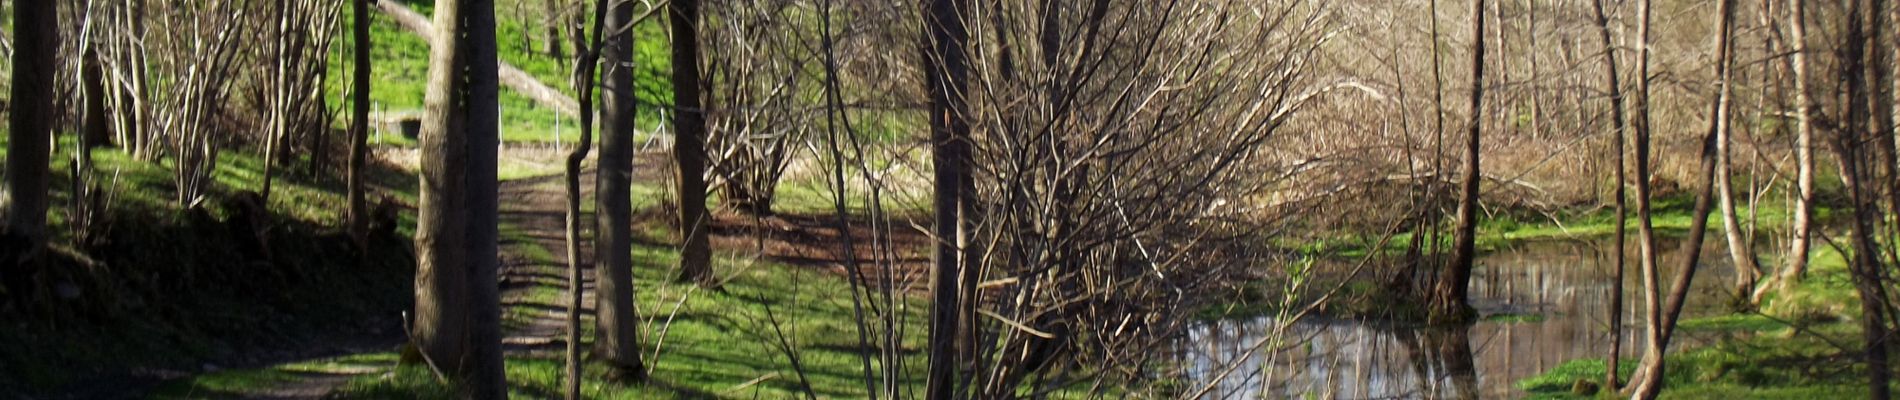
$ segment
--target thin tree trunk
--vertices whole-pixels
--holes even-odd
[[[1797,193],[1793,213],[1792,237],[1785,267],[1779,272],[1773,282],[1758,289],[1752,297],[1752,302],[1759,304],[1771,288],[1790,289],[1805,276],[1811,239],[1812,221],[1812,198],[1815,192],[1814,181],[1814,154],[1812,114],[1814,105],[1808,89],[1808,74],[1809,69],[1806,40],[1805,0],[1790,0],[1789,12],[1791,60],[1794,84],[1797,131],[1796,155],[1797,161]]]
[[[37,259],[47,242],[46,226],[55,107],[54,103],[57,68],[56,57],[60,41],[56,9],[58,3],[50,1],[20,1],[13,4],[15,38],[9,99],[13,102],[9,114],[8,153],[4,175],[6,190],[0,201],[0,207],[6,210],[6,234],[25,241],[27,245],[20,260]]]
[[[1853,0],[1846,10],[1843,43],[1838,49],[1845,107],[1842,129],[1833,142],[1840,164],[1843,182],[1854,208],[1855,221],[1851,239],[1853,251],[1849,258],[1850,277],[1862,302],[1862,318],[1863,338],[1866,343],[1861,355],[1868,374],[1870,391],[1868,399],[1883,400],[1890,398],[1890,372],[1888,358],[1888,302],[1882,283],[1882,257],[1875,236],[1883,216],[1879,206],[1877,155],[1870,155],[1862,147],[1869,141],[1882,139],[1878,132],[1870,132],[1869,120],[1874,118],[1871,102],[1881,91],[1868,88],[1868,72],[1879,69],[1867,67],[1880,61],[1868,61],[1868,45],[1880,46],[1877,37],[1870,37],[1869,32],[1878,32],[1872,25],[1880,23],[1881,18],[1873,17],[1870,23],[1864,13],[1882,14],[1881,2]]]
[[[359,250],[367,256],[368,244],[369,218],[366,201],[366,186],[364,171],[368,148],[367,141],[371,102],[371,44],[369,33],[371,15],[368,9],[368,0],[351,0],[354,19],[352,23],[352,35],[354,42],[354,73],[352,83],[352,105],[349,131],[350,139],[350,151],[347,170],[348,229]]]
[[[1483,40],[1474,40],[1472,46],[1472,78],[1469,96],[1470,107],[1465,150],[1465,162],[1451,264],[1447,266],[1446,276],[1438,282],[1437,307],[1431,318],[1438,322],[1461,322],[1470,320],[1473,316],[1466,298],[1472,266],[1475,256],[1475,238],[1477,219],[1477,206],[1479,199],[1480,163],[1483,84],[1483,64],[1485,48]],[[1472,0],[1473,38],[1482,38],[1484,30],[1484,0]]]
[[[962,259],[966,235],[964,222],[968,208],[967,195],[969,152],[969,126],[966,120],[965,88],[968,78],[968,61],[965,46],[970,38],[963,17],[969,8],[966,0],[930,0],[924,21],[929,39],[925,54],[926,85],[931,98],[930,114],[933,150],[935,260],[933,265],[931,287],[933,302],[931,309],[926,399],[943,400],[954,398],[959,384],[956,370],[964,357],[957,348],[959,318],[965,308],[962,285],[972,276]]]
[[[1707,230],[1707,218],[1712,209],[1719,154],[1720,140],[1728,126],[1732,71],[1731,64],[1732,47],[1730,37],[1732,30],[1734,0],[1721,0],[1718,6],[1718,13],[1716,70],[1718,93],[1711,107],[1711,124],[1703,141],[1698,189],[1687,238],[1682,244],[1683,262],[1678,267],[1678,276],[1671,289],[1666,307],[1660,315],[1650,317],[1659,324],[1651,328],[1654,336],[1636,375],[1633,379],[1633,398],[1650,399],[1659,394],[1663,383],[1666,350],[1690,287],[1699,261],[1701,246]]]
[[[581,239],[583,235],[581,209],[582,193],[581,178],[584,161],[591,150],[594,116],[592,105],[602,21],[609,0],[598,0],[596,7],[593,31],[596,38],[590,41],[578,40],[576,48],[577,58],[574,66],[572,82],[579,97],[580,114],[578,119],[580,132],[576,147],[567,155],[564,178],[566,199],[566,212],[565,225],[569,299],[566,326],[566,400],[581,399],[582,364],[581,355],[581,319],[584,297]],[[596,346],[608,339],[607,334],[596,339]],[[610,325],[597,318],[597,324],[601,326]],[[607,280],[597,278],[597,284],[606,284]],[[582,38],[587,34],[583,30],[575,37]],[[597,263],[606,257],[596,256]]]
[[[637,98],[635,92],[632,30],[622,30],[623,26],[634,23],[631,2],[617,2],[606,12],[605,25],[596,26],[596,37],[610,29],[615,33],[605,39],[604,48],[589,50],[605,55],[601,114],[603,122],[600,153],[597,158],[596,205],[597,214],[596,265],[596,338],[594,350],[596,356],[614,368],[617,375],[631,381],[644,381],[646,371],[639,348],[639,318],[635,304],[631,255],[632,217],[630,193]]]
[[[1738,309],[1747,309],[1750,303],[1748,299],[1762,272],[1754,254],[1752,244],[1747,240],[1737,213],[1732,184],[1732,149],[1731,145],[1733,133],[1729,126],[1728,121],[1717,121],[1721,125],[1716,131],[1716,173],[1714,177],[1726,242],[1729,254],[1735,270],[1735,280],[1732,290],[1732,305]],[[1728,116],[1727,95],[1721,97],[1724,102],[1718,116]],[[1725,58],[1717,62],[1728,63]]]
[[[1618,370],[1621,354],[1623,324],[1624,282],[1625,275],[1627,223],[1626,190],[1628,184],[1624,146],[1626,131],[1622,89],[1615,54],[1616,49],[1611,36],[1608,17],[1604,10],[1603,0],[1593,0],[1596,21],[1605,54],[1603,59],[1606,71],[1605,76],[1610,97],[1616,170],[1615,206],[1617,223],[1614,229],[1615,242],[1613,259],[1614,271],[1611,286],[1611,306],[1608,312],[1611,345],[1606,361],[1605,389],[1612,390],[1618,389],[1619,375]]]
[[[711,216],[706,206],[705,157],[704,148],[707,130],[701,92],[701,76],[697,27],[700,16],[700,0],[679,0],[669,3],[672,38],[672,79],[675,107],[675,133],[674,154],[678,184],[679,220],[682,242],[679,281],[711,286],[715,278],[710,264],[711,260],[709,233]]]
[[[1661,308],[1656,246],[1650,199],[1650,126],[1649,97],[1651,90],[1649,69],[1651,0],[1641,0],[1638,4],[1638,43],[1636,64],[1637,70],[1637,90],[1632,127],[1635,134],[1635,177],[1639,246],[1639,260],[1643,283],[1646,321],[1645,338],[1650,347],[1645,351],[1646,357],[1649,352],[1655,351],[1655,344],[1661,341]]]

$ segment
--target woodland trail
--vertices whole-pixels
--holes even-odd
[[[564,350],[567,273],[565,258],[565,198],[562,175],[557,174],[501,182],[499,189],[502,228],[500,285],[503,305],[504,352],[509,355],[557,355]],[[329,397],[354,379],[364,376],[388,373],[392,366],[340,363],[314,371],[296,371],[291,378],[240,393],[227,393],[227,398],[248,399],[308,399]],[[401,345],[401,336],[393,336],[370,343],[353,343],[346,347],[331,343],[311,343],[310,347],[347,349],[314,358],[274,360],[259,367],[395,350]],[[591,251],[583,251],[583,287],[592,288]],[[590,289],[583,303],[583,324],[592,324],[592,297]],[[592,182],[590,170],[583,174],[583,197],[592,195]],[[543,298],[550,292],[560,294],[551,299]],[[592,218],[591,212],[582,218]]]

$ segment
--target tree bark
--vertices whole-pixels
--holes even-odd
[[[354,40],[351,117],[349,129],[350,151],[347,168],[347,199],[348,231],[362,253],[367,254],[368,250],[369,212],[367,208],[364,171],[368,148],[367,141],[371,102],[371,44],[369,33],[371,15],[368,9],[368,0],[351,0],[353,13],[352,36]]]
[[[13,102],[9,113],[8,154],[6,161],[4,197],[0,197],[0,207],[6,210],[6,234],[26,241],[27,246],[21,260],[36,259],[44,248],[47,238],[46,227],[55,108],[53,83],[57,72],[57,54],[60,42],[56,1],[20,1],[13,4],[15,38],[9,99]]]
[[[1483,0],[1472,0],[1473,38],[1481,39],[1472,41],[1472,77],[1469,95],[1470,107],[1465,147],[1465,162],[1451,264],[1447,266],[1445,277],[1438,281],[1437,307],[1430,318],[1436,322],[1449,322],[1453,323],[1469,321],[1474,315],[1467,301],[1470,274],[1475,257],[1475,238],[1477,219],[1477,205],[1479,200],[1480,162],[1484,58],[1485,46],[1482,39],[1485,28]]]
[[[1614,271],[1611,286],[1611,304],[1608,315],[1611,344],[1606,362],[1605,390],[1616,390],[1619,381],[1618,364],[1620,360],[1622,343],[1625,265],[1627,224],[1626,189],[1628,184],[1624,146],[1626,131],[1622,89],[1615,54],[1615,48],[1602,0],[1593,0],[1595,19],[1604,51],[1605,77],[1610,98],[1616,171],[1615,206],[1617,223],[1614,229],[1615,242],[1613,247]]]
[[[1732,31],[1734,0],[1721,0],[1718,6],[1716,73],[1718,93],[1711,106],[1711,122],[1704,139],[1700,163],[1699,186],[1687,238],[1682,244],[1683,262],[1678,267],[1678,276],[1671,289],[1666,307],[1661,314],[1649,317],[1656,325],[1651,327],[1652,339],[1636,376],[1632,378],[1633,398],[1650,399],[1659,394],[1663,383],[1666,349],[1683,306],[1699,262],[1701,246],[1707,230],[1707,218],[1711,210],[1717,177],[1720,140],[1728,126],[1732,71],[1731,64],[1732,47],[1730,37]]]
[[[468,236],[472,276],[473,346],[472,399],[504,399],[508,396],[503,355],[500,346],[499,250],[498,155],[500,142],[499,129],[499,71],[494,0],[467,0],[470,8],[467,23],[469,90],[468,104],[469,202]]]
[[[601,151],[597,159],[596,205],[597,213],[596,269],[596,331],[595,354],[631,381],[645,380],[645,371],[639,347],[639,318],[635,304],[631,255],[632,219],[630,188],[633,171],[633,154],[637,98],[633,74],[634,62],[632,30],[620,29],[634,22],[630,2],[617,2],[608,10],[605,28],[596,27],[597,37],[602,29],[611,29],[614,33],[599,50],[605,57],[601,114],[604,124],[601,139]]]
[[[437,0],[435,26],[441,28],[432,38],[431,63],[422,136],[422,177],[416,241],[418,258],[416,315],[411,336],[427,360],[451,375],[463,397],[482,399],[506,398],[499,339],[496,176],[497,117],[493,4],[486,0]]]
[[[709,233],[711,216],[706,206],[705,157],[704,147],[707,133],[703,103],[701,97],[701,80],[697,26],[700,15],[699,0],[677,0],[669,3],[672,37],[672,81],[675,105],[675,142],[673,151],[675,159],[678,184],[679,216],[682,244],[679,280],[711,286],[715,278],[710,264],[711,260]]]
[[[924,58],[927,90],[931,98],[929,114],[933,155],[935,260],[933,265],[931,287],[933,302],[931,310],[926,398],[934,400],[955,398],[958,385],[957,370],[963,357],[958,351],[959,319],[965,309],[962,286],[972,277],[963,259],[963,251],[967,237],[964,221],[968,210],[969,135],[964,90],[968,80],[968,61],[966,50],[969,34],[963,17],[969,6],[966,0],[930,0],[924,19],[928,40]]]

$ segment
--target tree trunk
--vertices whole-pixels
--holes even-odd
[[[1881,139],[1877,132],[1870,132],[1869,120],[1875,118],[1871,102],[1881,91],[1868,88],[1868,73],[1880,67],[1868,68],[1868,64],[1878,64],[1878,60],[1868,60],[1867,47],[1879,46],[1879,39],[1868,34],[1877,30],[1871,26],[1880,23],[1881,18],[1874,16],[1869,23],[1866,13],[1883,14],[1882,2],[1854,0],[1846,7],[1843,43],[1838,49],[1845,107],[1842,129],[1832,142],[1837,153],[1844,185],[1853,205],[1855,218],[1851,240],[1853,252],[1849,257],[1850,277],[1862,302],[1862,318],[1863,338],[1866,343],[1861,355],[1866,365],[1870,388],[1869,399],[1882,400],[1890,398],[1890,369],[1888,360],[1889,306],[1882,280],[1882,257],[1875,236],[1883,216],[1879,207],[1878,158],[1861,148],[1869,141]]]
[[[586,31],[576,32],[576,57],[572,82],[579,97],[579,138],[576,146],[566,157],[564,181],[566,193],[566,254],[569,271],[568,280],[569,300],[566,325],[566,399],[572,400],[581,399],[582,366],[581,353],[582,332],[581,319],[584,297],[582,258],[582,195],[581,178],[584,162],[591,149],[594,122],[593,95],[600,45],[600,34],[608,0],[596,2],[592,41],[586,40]],[[602,333],[596,339],[597,346],[619,337],[607,333],[608,323],[603,312],[597,312],[597,330]],[[605,285],[615,281],[609,279],[603,268],[597,267],[597,285]],[[597,241],[596,245],[604,251],[595,257],[597,261],[609,259],[604,242]],[[596,309],[604,309],[610,302],[603,302]],[[609,205],[603,201],[599,207],[603,210]]]
[[[1614,270],[1611,286],[1611,304],[1608,314],[1611,343],[1606,362],[1606,374],[1604,388],[1608,390],[1616,390],[1619,381],[1618,364],[1620,360],[1622,344],[1624,289],[1627,223],[1626,190],[1628,183],[1624,153],[1624,144],[1626,132],[1622,90],[1608,18],[1603,6],[1603,0],[1593,0],[1596,22],[1604,51],[1605,77],[1611,105],[1614,148],[1616,167],[1615,205],[1617,222],[1614,230],[1615,242],[1613,248]]]
[[[1785,266],[1771,283],[1756,290],[1751,300],[1758,305],[1771,288],[1790,289],[1805,276],[1811,240],[1812,220],[1812,198],[1815,192],[1814,181],[1814,152],[1812,115],[1814,106],[1808,87],[1809,69],[1806,40],[1805,0],[1790,0],[1789,12],[1791,60],[1794,84],[1797,131],[1796,155],[1797,161],[1797,192],[1793,213],[1792,238]]]
[[[1715,189],[1718,199],[1728,252],[1735,269],[1735,280],[1732,290],[1732,304],[1737,310],[1750,308],[1748,299],[1762,272],[1753,252],[1753,246],[1749,242],[1737,215],[1732,184],[1732,132],[1726,121],[1718,121],[1721,126],[1716,132],[1716,160]],[[1726,103],[1717,115],[1725,117],[1728,113]]]
[[[472,399],[506,399],[507,393],[504,359],[501,350],[499,279],[498,153],[500,144],[498,91],[499,79],[494,0],[467,0],[470,8],[467,18],[469,88],[468,103],[469,203],[468,236],[472,276],[473,346]]]
[[[1476,252],[1475,241],[1479,195],[1482,109],[1484,56],[1485,48],[1483,40],[1473,40],[1472,45],[1472,76],[1470,92],[1470,107],[1465,148],[1465,162],[1451,264],[1447,266],[1444,277],[1439,280],[1435,310],[1430,318],[1436,322],[1462,322],[1471,320],[1474,313],[1468,304],[1467,297],[1470,276]],[[1484,30],[1484,0],[1472,0],[1473,38],[1482,38]]]
[[[352,91],[351,120],[349,128],[350,146],[347,170],[348,231],[362,253],[367,254],[368,246],[369,216],[366,201],[366,185],[364,171],[368,148],[367,144],[371,102],[371,45],[369,31],[371,15],[368,9],[368,0],[351,0],[353,17],[351,30],[354,43],[354,72],[352,80]]]
[[[633,23],[632,5],[626,2],[617,2],[607,13],[605,28],[596,27],[597,36],[602,29],[611,29],[615,34],[606,38],[605,47],[599,49],[605,57],[601,114],[604,121],[600,153],[597,158],[596,207],[597,211],[596,272],[596,331],[595,354],[629,380],[638,381],[646,379],[639,345],[639,318],[635,302],[631,254],[632,226],[633,222],[630,198],[637,99],[633,73],[634,59],[632,30],[620,30],[623,25]]]
[[[544,51],[553,59],[557,60],[565,58],[560,27],[561,23],[561,12],[559,3],[555,0],[545,0],[545,26]],[[576,48],[576,52],[584,50]]]
[[[1634,177],[1639,241],[1639,266],[1642,274],[1646,321],[1645,337],[1651,347],[1644,352],[1654,351],[1654,345],[1661,340],[1661,298],[1658,287],[1660,278],[1657,264],[1657,253],[1650,198],[1650,124],[1649,99],[1651,88],[1649,68],[1651,0],[1641,0],[1638,4],[1638,44],[1636,64],[1637,70],[1637,91],[1633,109],[1635,113],[1631,125],[1635,135]]]
[[[435,26],[440,28],[433,37],[422,141],[422,178],[416,242],[418,259],[416,313],[411,336],[428,361],[451,375],[464,397],[483,399],[506,398],[499,339],[496,170],[497,112],[493,7],[488,0],[437,0]]]
[[[675,159],[678,184],[679,216],[682,244],[679,280],[711,286],[715,278],[710,264],[711,260],[709,233],[711,216],[706,206],[705,157],[704,148],[707,132],[701,93],[701,81],[697,27],[700,16],[698,0],[677,0],[669,4],[672,35],[672,81],[675,105],[675,142],[673,151]]]
[[[6,210],[6,235],[27,241],[22,260],[36,259],[44,248],[47,238],[46,226],[48,203],[49,174],[55,114],[53,82],[57,73],[57,50],[60,42],[56,9],[58,3],[50,1],[22,1],[13,3],[15,42],[12,58],[13,69],[9,98],[13,102],[9,114],[8,153],[6,160],[4,197],[0,197],[0,207]]]
[[[1634,398],[1649,399],[1659,394],[1663,383],[1666,350],[1690,287],[1699,261],[1701,246],[1707,230],[1707,218],[1712,209],[1719,154],[1719,142],[1728,126],[1731,79],[1731,40],[1734,0],[1721,0],[1718,7],[1716,74],[1718,78],[1718,93],[1710,109],[1711,123],[1703,141],[1698,189],[1687,238],[1682,244],[1683,262],[1678,267],[1678,277],[1672,287],[1666,308],[1660,314],[1649,317],[1656,325],[1651,327],[1652,340],[1636,376],[1632,378]]]
[[[930,0],[924,19],[929,40],[924,56],[927,90],[931,97],[930,114],[933,150],[935,260],[933,265],[931,290],[933,301],[930,322],[927,388],[926,398],[936,400],[954,398],[959,382],[956,371],[963,357],[956,349],[960,317],[965,309],[963,284],[971,277],[963,259],[963,250],[967,234],[964,223],[968,209],[969,127],[967,122],[964,89],[968,79],[968,61],[965,47],[970,37],[963,17],[969,6],[965,0]]]

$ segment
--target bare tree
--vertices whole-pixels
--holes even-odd
[[[965,95],[969,73],[967,49],[969,37],[965,16],[970,11],[966,0],[930,0],[923,18],[927,37],[924,57],[925,85],[930,96],[929,119],[931,131],[933,177],[934,249],[935,258],[931,273],[932,304],[928,340],[928,368],[926,398],[936,400],[954,399],[959,386],[957,371],[967,357],[959,350],[976,351],[972,348],[956,346],[964,312],[965,286],[976,280],[963,261],[966,235],[964,214],[968,211],[966,183],[970,181],[967,170],[971,163],[967,99]]]
[[[1472,0],[1472,45],[1470,107],[1465,148],[1465,162],[1451,260],[1442,277],[1438,279],[1434,297],[1435,306],[1431,316],[1432,321],[1455,323],[1471,320],[1475,315],[1468,302],[1467,293],[1473,263],[1476,254],[1475,241],[1479,197],[1481,140],[1480,136],[1483,112],[1482,100],[1484,91],[1483,76],[1485,47],[1483,37],[1485,30],[1483,0]]]
[[[1774,288],[1790,289],[1806,274],[1812,231],[1812,213],[1815,190],[1814,128],[1813,117],[1815,106],[1810,93],[1809,82],[1809,49],[1806,43],[1806,0],[1789,0],[1790,60],[1795,97],[1794,112],[1797,128],[1796,144],[1797,190],[1793,211],[1793,222],[1789,229],[1791,234],[1790,249],[1786,257],[1786,265],[1767,283],[1756,289],[1751,301],[1758,304]]]
[[[1627,212],[1626,205],[1628,178],[1625,167],[1625,113],[1622,90],[1616,57],[1616,47],[1612,39],[1608,16],[1604,9],[1603,0],[1592,0],[1595,19],[1604,52],[1605,79],[1612,112],[1612,124],[1616,170],[1615,206],[1616,222],[1614,229],[1615,242],[1613,248],[1614,271],[1611,286],[1611,304],[1608,311],[1610,346],[1606,362],[1605,387],[1612,390],[1618,387],[1619,376],[1618,367],[1622,345],[1623,315],[1623,283],[1625,275]]]
[[[1703,140],[1695,204],[1687,237],[1682,245],[1683,262],[1678,267],[1678,276],[1671,289],[1665,309],[1651,308],[1652,312],[1661,311],[1660,315],[1651,315],[1651,340],[1636,375],[1631,379],[1633,396],[1642,399],[1654,398],[1660,392],[1663,382],[1666,349],[1687,296],[1698,264],[1703,240],[1707,229],[1707,219],[1712,207],[1719,154],[1719,142],[1729,127],[1729,106],[1731,94],[1732,60],[1732,43],[1730,39],[1733,28],[1734,0],[1721,0],[1718,6],[1718,12],[1715,67],[1718,92],[1711,104],[1710,114],[1710,126]],[[1656,301],[1653,290],[1649,302],[1653,305]]]
[[[1869,119],[1874,119],[1873,98],[1882,91],[1868,88],[1869,72],[1880,69],[1868,66],[1882,62],[1868,58],[1870,47],[1880,46],[1880,39],[1869,33],[1878,31],[1871,26],[1883,20],[1877,15],[1885,12],[1878,0],[1853,0],[1844,5],[1841,43],[1837,48],[1839,78],[1842,82],[1840,100],[1844,108],[1841,126],[1830,143],[1837,155],[1843,182],[1853,209],[1854,221],[1850,238],[1852,253],[1847,255],[1850,278],[1862,303],[1861,323],[1865,345],[1860,354],[1869,378],[1869,399],[1885,400],[1891,397],[1888,343],[1892,331],[1889,298],[1882,279],[1886,274],[1879,243],[1876,239],[1881,221],[1879,172],[1894,167],[1880,162],[1877,154],[1868,151],[1868,147],[1878,148],[1884,145],[1874,141],[1893,139],[1874,131]]]
[[[1754,255],[1754,247],[1750,242],[1737,213],[1734,189],[1732,185],[1732,152],[1731,145],[1733,133],[1726,121],[1720,121],[1722,125],[1717,131],[1716,146],[1716,161],[1715,190],[1718,197],[1726,242],[1735,270],[1736,280],[1732,289],[1731,305],[1739,309],[1746,308],[1751,304],[1748,300],[1753,289],[1762,274],[1761,268]],[[1723,59],[1716,62],[1727,64],[1729,60]],[[1728,110],[1724,109],[1720,115],[1727,115]]]
[[[576,59],[572,74],[572,83],[578,95],[580,133],[576,147],[567,154],[565,169],[566,211],[566,254],[568,266],[569,303],[566,318],[566,398],[572,400],[581,399],[582,364],[581,357],[581,317],[584,295],[581,241],[583,237],[581,201],[582,197],[581,177],[584,162],[591,149],[594,118],[592,107],[602,26],[610,0],[599,0],[596,5],[591,40],[582,26],[577,28]],[[597,344],[618,339],[601,328]],[[618,282],[607,279],[606,273],[602,272],[596,282],[598,286]],[[603,328],[614,325],[597,316],[597,324]],[[606,259],[607,254],[603,251],[596,260]],[[603,200],[598,209],[604,210],[607,206]],[[602,224],[611,229],[612,224]]]
[[[779,183],[786,173],[798,148],[817,118],[817,106],[811,102],[808,84],[815,80],[810,71],[815,59],[809,42],[808,23],[782,16],[796,11],[799,2],[785,0],[749,0],[715,3],[708,12],[717,23],[709,26],[703,34],[707,43],[717,43],[707,55],[709,69],[706,77],[712,87],[704,101],[713,106],[708,114],[710,169],[717,179],[714,185],[724,208],[756,216],[771,215]]]
[[[675,159],[680,232],[682,243],[679,280],[711,285],[716,278],[711,268],[711,252],[709,239],[712,216],[706,206],[707,186],[705,180],[705,145],[707,133],[704,103],[700,100],[702,86],[698,32],[700,0],[677,0],[668,3],[672,36],[672,85],[674,94],[675,136],[673,155]]]
[[[21,261],[36,259],[43,250],[47,239],[46,220],[55,109],[54,104],[54,86],[60,37],[56,3],[49,1],[24,1],[13,4],[13,16],[15,48],[12,54],[12,68],[9,98],[12,103],[9,113],[9,124],[4,197],[0,197],[0,207],[6,211],[5,233],[25,242]]]
[[[265,75],[269,77],[266,119],[270,128],[264,139],[264,166],[260,192],[267,201],[271,194],[276,167],[293,135],[312,138],[309,153],[314,163],[323,158],[322,150],[313,144],[331,128],[326,106],[321,98],[328,75],[328,56],[341,8],[339,0],[288,0],[274,7],[272,38],[273,66]]]

